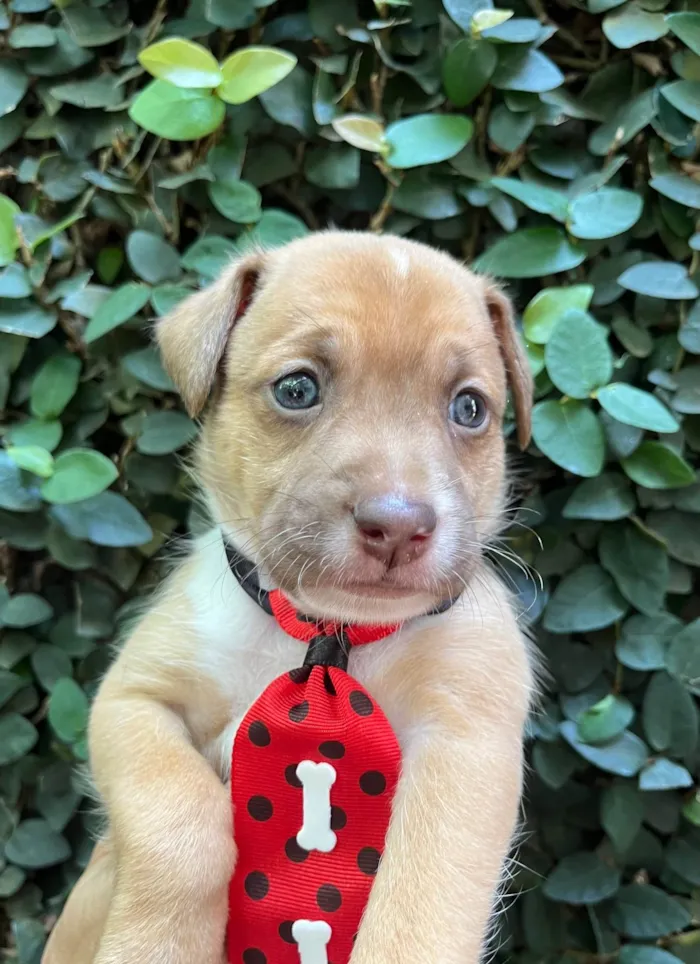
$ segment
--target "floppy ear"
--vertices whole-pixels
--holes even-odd
[[[264,255],[253,253],[229,265],[211,286],[188,297],[156,324],[156,336],[166,368],[177,388],[190,415],[195,416],[201,412],[211,391],[231,330],[238,319],[245,313],[254,294],[264,262]]]
[[[515,327],[513,309],[510,301],[497,286],[487,282],[484,294],[487,306],[499,343],[513,397],[517,424],[517,437],[521,450],[525,449],[530,441],[531,431],[531,417],[533,397],[533,379],[529,362]]]

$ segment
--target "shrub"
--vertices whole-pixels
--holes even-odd
[[[507,11],[482,0],[194,0],[190,3],[143,0],[14,0],[0,4],[0,143],[4,194],[0,201],[0,398],[7,414],[0,453],[0,531],[4,585],[0,587],[0,891],[7,923],[6,958],[37,963],[46,931],[89,856],[94,819],[72,771],[83,760],[88,702],[110,659],[110,644],[137,598],[158,583],[163,543],[202,526],[178,459],[195,433],[148,337],[149,324],[254,241],[273,246],[329,224],[399,233],[438,245],[507,281],[516,303],[537,383],[533,443],[523,461],[526,495],[498,563],[517,590],[551,673],[541,712],[532,720],[527,832],[499,937],[502,952],[521,961],[620,957],[622,964],[673,964],[669,952],[693,964],[700,931],[700,800],[693,789],[699,770],[700,621],[695,586],[700,557],[700,492],[695,471],[700,443],[700,345],[699,254],[700,6],[664,0],[516,0]],[[511,548],[541,574],[541,585],[508,556]]]

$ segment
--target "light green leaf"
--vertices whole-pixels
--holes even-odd
[[[30,396],[30,409],[33,415],[42,419],[52,419],[60,415],[77,390],[82,364],[79,356],[60,353],[50,357],[41,367],[33,379]]]
[[[590,744],[606,743],[618,737],[631,723],[636,713],[631,703],[623,697],[609,694],[582,714],[576,720],[579,738],[584,742]]]
[[[472,37],[460,39],[446,56],[443,62],[442,72],[443,84],[449,100],[458,108],[465,107],[478,97],[488,83],[496,67],[498,59],[494,46],[487,41]]]
[[[652,489],[665,489],[681,487],[692,484],[696,479],[694,469],[674,450],[659,442],[645,441],[627,458],[622,460],[621,464],[627,475],[639,485]]]
[[[201,45],[189,40],[177,37],[171,37],[146,47],[138,56],[139,61],[152,76],[169,82],[180,88],[215,88],[222,82],[223,74],[211,52]]]
[[[296,57],[286,51],[274,47],[250,46],[236,51],[221,64],[223,80],[217,91],[220,98],[227,103],[240,104],[250,100],[279,83],[291,73],[297,62]]]
[[[700,57],[700,12],[688,10],[667,15],[665,19],[670,30],[696,55]]]
[[[609,918],[612,925],[620,934],[636,939],[655,939],[682,930],[690,923],[691,914],[682,904],[659,889],[647,884],[631,884],[621,889],[614,902]]]
[[[635,0],[631,1],[613,13],[607,15],[603,20],[603,31],[614,46],[620,49],[628,49],[648,41],[656,40],[668,33],[669,27],[663,13],[658,13],[647,10]]]
[[[130,353],[123,358],[122,365],[131,375],[150,387],[162,392],[174,392],[176,389],[170,377],[165,371],[159,354],[155,346],[147,346],[146,348]]]
[[[652,177],[649,183],[652,188],[662,195],[684,206],[696,209],[700,208],[700,183],[687,175],[679,173],[668,173]]]
[[[333,120],[331,124],[336,133],[346,142],[356,148],[377,153],[382,153],[384,138],[384,126],[378,121],[363,114],[347,114]]]
[[[91,498],[109,487],[119,474],[115,464],[101,453],[88,449],[75,449],[67,450],[58,455],[55,461],[53,476],[41,486],[42,497],[48,502],[59,505],[63,505]]]
[[[126,252],[129,263],[135,274],[147,283],[156,285],[171,280],[177,280],[181,274],[179,254],[175,248],[157,235],[143,230],[131,231],[128,237],[126,247]]]
[[[623,287],[634,292],[652,297],[670,299],[692,299],[698,297],[700,292],[694,282],[689,278],[687,269],[684,265],[673,262],[659,261],[638,263],[626,269],[618,279],[618,283]]]
[[[557,65],[540,51],[528,46],[514,45],[502,48],[499,57],[499,63],[492,78],[493,86],[499,89],[536,93],[540,93],[555,89],[563,83],[564,77]]]
[[[7,448],[7,453],[19,467],[41,477],[48,478],[52,475],[54,461],[50,453],[45,449],[36,445],[28,445],[24,446],[12,446]]]
[[[52,689],[48,707],[48,717],[50,725],[58,738],[66,743],[72,743],[84,736],[87,728],[89,709],[88,700],[83,690],[73,679],[65,678],[59,680]]]
[[[0,195],[0,266],[8,265],[14,260],[15,254],[19,246],[19,239],[14,219],[20,208],[13,200],[4,195]]]
[[[434,113],[430,114],[416,115],[392,123],[386,130],[384,141],[387,147],[387,161],[392,167],[402,169],[441,162],[453,157],[463,149],[471,138],[473,131],[473,122],[467,117]]]
[[[232,182],[217,182],[209,184],[207,188],[210,199],[218,211],[225,217],[234,222],[244,224],[251,224],[256,222],[260,219],[262,212],[262,199],[259,191],[251,184],[245,181],[234,181]]]
[[[38,625],[51,618],[53,614],[53,608],[45,599],[33,593],[18,593],[13,595],[0,611],[0,625],[16,628],[23,628]]]
[[[621,475],[611,472],[586,480],[579,484],[563,509],[563,518],[574,519],[586,519],[598,521],[613,521],[627,517],[634,511],[636,503],[629,482]]]
[[[582,239],[603,239],[613,237],[623,233],[635,225],[641,216],[643,208],[643,198],[634,192],[611,188],[603,188],[595,192],[578,196],[569,205],[567,228],[573,236]]]
[[[552,227],[540,227],[523,229],[501,238],[476,259],[474,266],[475,270],[505,278],[531,278],[574,269],[586,259],[586,253],[584,249],[569,241],[560,229]]]
[[[71,857],[71,849],[66,839],[60,834],[53,830],[46,821],[39,819],[29,819],[19,824],[6,844],[5,853],[8,860],[21,867],[29,869],[39,869],[61,863]]]
[[[665,758],[657,758],[644,768],[639,775],[639,788],[643,791],[658,791],[678,789],[683,789],[693,785],[693,778],[687,769],[679,764]],[[700,883],[700,876],[696,882]]]
[[[661,94],[670,104],[683,114],[700,123],[700,79],[694,80],[680,80],[672,82],[661,87]]]
[[[28,419],[12,426],[7,433],[7,440],[12,444],[18,446],[38,446],[50,452],[56,448],[62,438],[62,424],[57,420],[44,421],[39,419]]]
[[[605,744],[598,746],[584,743],[579,739],[575,722],[568,720],[560,724],[560,731],[567,743],[582,757],[600,770],[625,777],[631,777],[637,774],[648,759],[649,753],[645,743],[633,733],[626,731],[618,737]]]
[[[578,399],[583,399],[591,395],[595,390],[609,381],[613,372],[613,357],[608,342],[607,331],[585,312],[571,308],[557,322],[546,345],[545,358],[548,373],[555,386],[565,395]]]
[[[544,620],[544,625],[547,630],[554,633],[587,632],[611,625],[624,615],[628,607],[616,588],[612,579],[600,566],[593,564],[586,564],[563,577],[557,586],[546,608]]]
[[[523,328],[527,340],[536,344],[546,344],[559,319],[570,309],[577,309],[584,312],[588,309],[595,289],[590,285],[575,285],[541,289],[527,306],[523,314]]]
[[[566,221],[568,206],[568,199],[564,193],[535,183],[525,182],[515,178],[495,177],[489,182],[501,191],[519,200],[529,208],[537,212],[550,215],[560,222]]]
[[[225,113],[225,105],[214,93],[205,90],[180,88],[164,80],[154,80],[140,93],[129,109],[129,115],[134,122],[146,130],[161,137],[176,141],[200,139],[213,132],[222,124]]]
[[[551,900],[573,905],[590,905],[599,903],[615,895],[620,885],[620,871],[606,864],[595,853],[576,853],[563,858],[549,875],[542,885],[543,893]]]
[[[587,405],[577,402],[561,403],[553,399],[537,403],[533,411],[533,438],[540,450],[556,464],[573,473],[585,477],[592,477],[599,474],[604,463],[605,443],[602,425]]]
[[[147,286],[134,282],[129,282],[113,290],[105,301],[101,303],[85,329],[84,340],[89,343],[94,341],[133,318],[148,303],[151,292]]]
[[[92,542],[97,545],[115,547],[138,546],[149,542],[153,536],[152,530],[134,506],[118,493],[107,490],[92,498],[72,504],[52,506],[51,514],[63,527],[72,538]]]
[[[622,383],[614,383],[600,390],[596,396],[601,405],[609,414],[620,422],[644,429],[661,433],[672,433],[678,430],[679,424],[668,409],[655,396],[633,386]]]
[[[181,448],[194,438],[198,428],[184,413],[176,411],[162,411],[149,414],[144,421],[141,433],[136,442],[136,449],[144,455],[163,455],[177,450]]]

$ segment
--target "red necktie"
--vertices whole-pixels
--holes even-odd
[[[383,712],[362,686],[345,671],[348,647],[380,640],[396,630],[396,626],[347,626],[319,623],[301,617],[277,590],[266,594],[252,579],[253,566],[229,548],[230,567],[248,593],[272,615],[287,634],[310,644],[304,665],[282,675],[270,684],[246,713],[234,739],[231,780],[237,860],[229,895],[228,961],[232,964],[347,964],[384,847],[402,757],[397,739]]]

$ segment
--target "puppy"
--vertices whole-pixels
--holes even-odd
[[[533,691],[533,669],[507,593],[484,559],[484,550],[502,525],[506,483],[502,422],[509,378],[522,446],[530,436],[531,377],[514,329],[510,304],[498,289],[440,252],[405,239],[325,231],[269,253],[251,253],[229,267],[212,287],[191,296],[158,325],[157,337],[168,369],[192,416],[210,402],[197,448],[196,467],[216,525],[168,580],[104,679],[92,710],[89,734],[92,772],[109,824],[48,942],[43,964],[221,964],[227,918],[227,889],[236,858],[228,780],[233,737],[247,709],[273,679],[304,662],[305,644],[288,635],[243,590],[228,567],[225,542],[254,562],[262,584],[282,590],[301,612],[321,619],[366,624],[402,624],[390,637],[350,651],[349,671],[381,706],[399,739],[403,763],[384,852],[351,957],[351,964],[477,964],[483,948],[502,869],[514,833],[521,789],[523,730]]]

